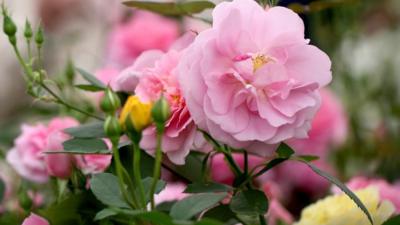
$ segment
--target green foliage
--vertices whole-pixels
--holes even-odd
[[[211,209],[206,212],[205,213],[203,217],[208,218],[214,219],[224,223],[224,224],[229,225],[237,224],[238,222],[235,218],[236,216],[234,212],[230,209],[229,205],[227,205],[221,204]]]
[[[118,184],[118,178],[112,174],[108,173],[103,173],[99,174],[95,174],[91,180],[91,189],[93,193],[99,201],[106,205],[111,206],[122,208],[129,208],[128,204],[124,201],[123,197]]]
[[[189,196],[182,200],[175,203],[171,209],[170,214],[171,217],[177,220],[186,220],[191,218],[201,212],[213,206],[219,202],[228,195],[225,193],[203,193]]]
[[[400,223],[400,215],[398,215],[396,216],[391,218],[384,223],[382,224],[385,225],[399,225]]]
[[[104,141],[100,139],[88,138],[74,138],[63,142],[63,146],[66,153],[81,154],[85,154],[104,153],[109,153],[108,147]]]
[[[233,212],[237,214],[242,215],[256,216],[263,215],[267,212],[268,208],[268,200],[264,193],[262,191],[256,190],[244,190],[235,195],[232,199],[231,204],[230,202],[230,207]]]
[[[75,127],[69,128],[64,130],[64,132],[76,138],[102,138],[106,137],[103,127],[103,122],[95,122],[93,123],[89,123],[81,125],[77,127]]]
[[[93,92],[97,92],[104,91],[104,89],[100,87],[94,85],[88,84],[79,84],[75,85],[76,88],[86,91]]]
[[[93,86],[99,89],[104,90],[106,89],[106,86],[99,80],[93,75],[86,71],[80,68],[76,68],[77,71],[81,74],[83,78],[87,81]]]
[[[232,190],[232,187],[222,184],[216,183],[210,182],[212,183],[197,183],[189,184],[185,190],[184,192],[187,193],[197,193],[216,192],[228,192]]]
[[[153,181],[153,178],[151,177],[147,177],[142,180],[142,184],[144,188],[145,191],[146,203],[148,203],[150,199],[150,188]],[[156,194],[160,193],[163,189],[165,189],[167,183],[166,182],[162,180],[158,180],[155,191],[155,195]]]
[[[276,152],[278,156],[278,157],[283,158],[288,158],[292,156],[295,152],[291,147],[284,143],[281,143],[276,151]]]
[[[3,200],[6,189],[6,187],[4,182],[0,177],[0,205]]]
[[[160,14],[170,16],[178,16],[194,14],[199,13],[207,9],[211,9],[215,7],[214,3],[207,1],[199,0],[194,1],[189,1],[167,2],[141,1],[127,1],[123,3],[127,6],[150,11]]]

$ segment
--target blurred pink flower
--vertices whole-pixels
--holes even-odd
[[[85,155],[76,155],[74,156],[76,167],[80,169],[84,174],[94,174],[103,172],[108,168],[111,163],[112,157],[112,155],[96,154],[87,154]],[[111,144],[109,140],[105,139],[105,141],[110,150]]]
[[[186,34],[174,43],[170,50],[166,53],[156,50],[144,52],[129,69],[117,77],[115,84],[116,90],[120,90],[134,93],[144,102],[155,102],[163,95],[168,101],[171,111],[171,118],[167,121],[165,132],[163,136],[162,149],[173,163],[178,164],[184,164],[185,158],[193,146],[195,139],[196,129],[189,112],[186,107],[186,103],[181,95],[180,89],[176,74],[175,68],[181,58],[181,51],[192,42],[195,34],[191,32]],[[142,148],[153,153],[156,147],[156,131],[155,126],[151,126],[143,131],[143,136],[140,144]]]
[[[295,189],[308,194],[313,198],[320,197],[324,194],[328,192],[330,185],[328,181],[314,172],[306,165],[300,162],[290,161],[291,162],[286,162],[273,169],[272,172],[274,176],[273,180],[280,186],[285,193],[292,193]],[[335,176],[335,170],[327,163],[323,160],[319,160],[312,163],[322,170],[327,172]],[[290,198],[292,196],[285,196]]]
[[[283,198],[283,194],[280,187],[274,182],[270,180],[263,182],[262,187],[264,192],[268,198],[269,200],[269,207],[267,215],[268,223],[270,225],[274,225],[278,224],[279,221],[283,221],[287,224],[292,224],[293,222],[293,216],[286,209],[281,203],[281,202]]]
[[[211,167],[210,169],[211,173],[211,177],[214,181],[225,184],[232,185],[235,178],[234,174],[231,170],[228,163],[226,162],[223,154],[218,154],[214,156],[213,155],[211,162]],[[253,155],[249,155],[248,161],[249,165],[249,170],[253,169],[256,166],[262,163],[264,161],[261,158]],[[239,166],[242,169],[244,169],[244,158],[242,154],[233,154],[233,157],[235,161]]]
[[[213,12],[213,27],[200,33],[193,43],[184,53],[179,65],[179,80],[181,84],[182,92],[193,119],[200,129],[206,130],[215,138],[235,148],[244,148],[263,156],[269,155],[279,142],[292,138],[304,138],[311,127],[311,123],[320,105],[319,89],[327,85],[331,80],[331,63],[329,57],[323,52],[314,46],[308,44],[309,41],[304,38],[304,25],[300,17],[289,9],[281,7],[273,7],[265,10],[252,0],[235,0],[231,2],[223,2],[216,7]]]
[[[167,183],[167,184],[164,190],[162,190],[159,194],[155,195],[155,203],[158,204],[165,202],[176,201],[180,200],[189,195],[185,193],[182,192],[186,189],[186,185],[182,183],[177,182],[175,183]]]
[[[48,221],[42,217],[39,216],[33,213],[31,213],[29,217],[28,217],[23,221],[22,225],[50,225]]]
[[[322,89],[321,92],[322,101],[321,106],[314,119],[312,122],[312,126],[307,138],[303,139],[296,139],[288,141],[288,144],[292,146],[296,151],[302,154],[314,154],[322,157],[326,156],[326,153],[330,150],[332,146],[336,146],[341,144],[345,141],[348,129],[347,118],[340,101],[329,89]]]
[[[8,152],[7,156],[7,160],[10,165],[15,169],[18,174],[27,179],[36,182],[43,183],[48,180],[48,174],[45,163],[44,164],[45,155],[42,153],[46,147],[47,143],[48,130],[46,126],[42,124],[37,124],[33,126],[29,125],[22,125],[22,132],[20,136],[14,141],[14,147]]]
[[[7,153],[7,160],[14,169],[24,178],[34,182],[43,183],[47,181],[49,175],[65,178],[69,176],[72,168],[71,163],[71,158],[69,155],[59,154],[44,154],[45,151],[58,151],[62,150],[62,142],[68,139],[67,135],[63,133],[63,130],[70,127],[76,126],[80,123],[71,118],[66,117],[62,118],[55,118],[46,126],[40,123],[32,126],[30,125],[22,125],[22,133],[14,142],[14,147]]]
[[[174,41],[179,37],[180,31],[178,22],[172,19],[171,19],[147,12],[141,11],[134,11],[134,16],[128,21],[117,26],[112,33],[110,37],[108,55],[108,65],[120,69],[132,64],[137,57],[144,51],[154,49],[167,50]]]
[[[379,191],[381,199],[390,201],[394,205],[396,209],[396,213],[400,213],[400,183],[395,184],[391,184],[389,183],[385,180],[380,178],[370,178],[359,176],[360,177],[355,177],[353,178],[348,182],[346,184],[350,189],[354,191],[365,188],[371,186],[372,186],[376,187]],[[333,190],[334,193],[341,193],[341,192],[338,188],[334,187]]]

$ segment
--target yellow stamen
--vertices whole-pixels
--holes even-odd
[[[264,65],[272,61],[275,61],[272,58],[264,55],[256,55],[256,56],[252,58],[253,66],[253,72],[255,72]]]

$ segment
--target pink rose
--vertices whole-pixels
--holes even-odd
[[[74,156],[76,167],[80,169],[84,174],[94,174],[103,172],[110,166],[112,158],[112,155],[96,154],[88,154],[84,155],[76,155]],[[108,147],[111,148],[111,144],[109,140],[106,139],[105,141]]]
[[[43,183],[47,181],[49,175],[65,178],[70,174],[72,168],[71,165],[71,158],[69,155],[59,154],[43,154],[47,151],[58,151],[62,150],[62,142],[68,139],[67,135],[63,133],[63,130],[70,127],[76,126],[79,124],[75,119],[64,117],[66,118],[56,118],[51,121],[48,126],[39,123],[35,125],[22,125],[22,134],[15,140],[13,149],[11,149],[7,155],[7,160],[14,169],[23,177],[34,182]]]
[[[22,225],[50,225],[48,221],[45,219],[33,213],[31,213],[29,217],[28,217],[23,221]]]
[[[372,186],[376,187],[379,191],[381,199],[390,201],[394,205],[396,209],[396,213],[400,213],[400,183],[395,184],[391,184],[386,181],[386,180],[379,178],[370,178],[359,176],[361,177],[355,177],[353,178],[347,183],[346,184],[351,190],[355,191],[359,189],[362,189],[367,187]],[[334,193],[340,193],[342,192],[336,187],[332,189]]]
[[[173,163],[180,164],[184,164],[185,158],[194,144],[196,133],[196,127],[186,106],[185,101],[181,94],[175,68],[181,58],[181,51],[194,39],[194,33],[188,33],[177,41],[167,53],[155,50],[145,52],[136,60],[134,64],[129,70],[124,72],[114,81],[116,90],[135,93],[143,102],[155,102],[163,95],[168,101],[171,111],[171,118],[167,121],[162,143],[162,149]],[[155,126],[151,126],[143,131],[143,136],[140,144],[142,148],[153,153],[156,147],[156,130]]]
[[[314,154],[323,157],[328,153],[332,146],[336,146],[344,142],[347,134],[348,125],[347,122],[347,118],[340,101],[329,89],[322,89],[321,92],[322,101],[321,106],[314,119],[312,122],[312,127],[309,133],[309,137],[304,139],[296,139],[288,141],[288,144],[292,146],[296,151],[302,154]]]
[[[200,129],[205,130],[220,141],[236,148],[245,148],[260,155],[268,155],[282,141],[292,138],[304,138],[311,127],[311,122],[320,105],[319,89],[331,82],[331,63],[328,56],[316,47],[308,44],[308,40],[304,39],[304,25],[300,17],[291,10],[281,7],[273,7],[265,10],[254,1],[250,0],[235,0],[231,2],[223,2],[216,7],[213,12],[213,27],[199,34],[191,46],[185,50],[179,65],[179,79],[184,98],[193,119]]]
[[[155,203],[158,204],[165,202],[177,201],[182,199],[186,197],[189,194],[183,193],[186,188],[186,185],[182,184],[184,183],[168,183],[167,184],[164,190],[162,190],[159,194],[155,195]]]
[[[108,65],[120,69],[132,64],[137,57],[144,51],[154,49],[167,50],[174,41],[179,37],[180,31],[178,22],[152,13],[140,11],[135,11],[133,17],[125,23],[117,26],[111,34],[109,44]]]

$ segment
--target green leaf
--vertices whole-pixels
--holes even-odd
[[[400,223],[400,215],[398,215],[396,216],[391,218],[382,224],[383,225],[399,225]]]
[[[93,92],[97,92],[104,91],[104,88],[99,87],[94,85],[86,84],[79,84],[74,86],[77,88],[85,91]]]
[[[215,7],[214,3],[207,1],[200,0],[196,1],[174,2],[165,2],[143,1],[128,1],[123,3],[127,6],[150,11],[160,14],[170,16],[177,16],[194,14],[199,13],[207,9],[211,9]]]
[[[151,222],[151,224],[166,225],[175,225],[172,221],[172,219],[166,214],[160,212],[154,211],[150,212],[147,212],[139,214],[136,215],[136,217],[146,221]]]
[[[319,159],[319,156],[311,155],[297,155],[291,158],[293,158],[293,159],[306,161],[307,162],[311,162]]]
[[[219,202],[227,196],[227,193],[203,193],[201,194],[193,195],[175,203],[172,208],[170,212],[171,217],[177,220],[186,220],[191,218],[197,214],[213,206]]]
[[[0,178],[0,203],[3,201],[6,189],[6,186],[4,181]]]
[[[68,140],[67,141],[63,143],[64,150],[68,153],[81,154],[85,154],[104,153],[108,153],[110,152],[107,145],[106,144],[103,140],[99,139],[87,139],[76,138]]]
[[[368,210],[362,202],[349,188],[336,178],[325,172],[321,170],[312,164],[309,163],[305,161],[299,161],[308,165],[314,172],[323,177],[329,181],[334,184],[338,187],[355,202],[358,207],[362,210],[367,217],[371,224],[373,225],[373,221],[371,216]]]
[[[184,192],[187,193],[197,193],[216,192],[228,192],[232,190],[233,189],[229,186],[224,184],[216,183],[194,183],[188,185]]]
[[[97,122],[93,123],[90,123],[86,124],[76,127],[69,128],[64,130],[64,132],[76,138],[102,138],[106,137],[106,135],[103,128],[104,125],[103,122]]]
[[[269,170],[284,162],[288,160],[290,158],[277,158],[273,159],[266,164],[265,167],[258,172],[257,173],[257,174],[253,176],[255,177],[259,176],[263,174]]]
[[[143,179],[142,178],[142,183],[145,191],[146,201],[148,202],[150,199],[150,190],[152,183],[153,179],[152,177],[148,177]],[[166,182],[162,180],[158,180],[156,187],[155,194],[157,194],[161,192],[166,186]]]
[[[106,208],[102,210],[97,213],[94,219],[94,221],[101,220],[102,220],[109,217],[117,215],[118,213],[115,209],[111,208]]]
[[[233,197],[231,202],[230,205],[231,210],[237,214],[246,215],[263,215],[267,212],[268,208],[268,200],[264,193],[262,191],[256,190],[246,190],[241,192],[240,192]]]
[[[204,218],[206,219],[202,219],[202,220],[195,223],[194,225],[224,225],[224,224],[218,221],[210,219]]]
[[[93,176],[91,180],[91,189],[93,193],[99,201],[106,205],[111,206],[122,208],[130,208],[127,204],[123,199],[121,191],[119,187],[118,178],[112,174],[108,173],[101,173]]]
[[[291,147],[286,144],[282,142],[279,146],[277,150],[276,151],[276,152],[278,156],[278,157],[283,158],[288,158],[292,156],[295,152]]]
[[[92,85],[100,89],[106,89],[106,86],[99,80],[93,75],[86,71],[82,69],[78,68],[75,69],[82,75],[82,77]]]
[[[221,205],[215,207],[207,211],[203,216],[205,218],[210,218],[224,223],[225,224],[238,224],[239,222],[233,218],[235,218],[235,215],[231,209],[230,209],[229,205],[225,205],[221,204]]]

